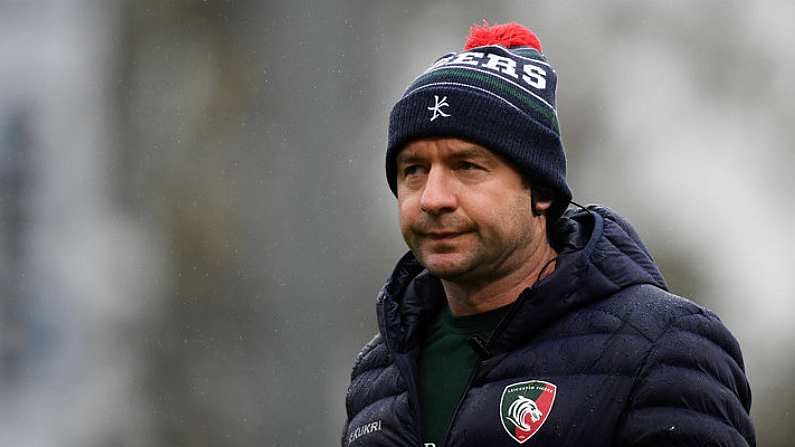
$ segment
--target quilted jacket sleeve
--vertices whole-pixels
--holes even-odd
[[[708,311],[701,309],[697,312],[678,317],[662,333],[656,341],[637,379],[619,430],[616,444],[625,446],[755,446],[755,433],[749,416],[751,396],[738,343],[716,316]]]
[[[373,350],[384,342],[380,334],[376,334],[360,351],[357,355],[353,363],[351,375],[351,381],[346,392],[345,401],[345,419],[341,435],[341,446],[344,447],[348,445],[348,436],[350,419],[356,415],[352,414],[352,403],[355,385],[355,381],[367,367],[365,360]]]

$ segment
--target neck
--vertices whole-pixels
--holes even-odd
[[[550,262],[558,255],[549,243],[539,245],[523,263],[501,276],[483,281],[463,282],[453,282],[446,280],[441,280],[451,312],[455,316],[464,316],[482,313],[507,305],[515,301],[523,290],[534,285],[537,281],[551,274],[556,269],[556,262]]]

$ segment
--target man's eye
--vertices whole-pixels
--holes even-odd
[[[420,169],[420,165],[409,165],[404,168],[403,171],[404,176],[408,176],[417,173],[418,169]]]
[[[473,170],[478,169],[481,167],[473,163],[467,162],[462,162],[459,164],[459,168],[465,170]]]

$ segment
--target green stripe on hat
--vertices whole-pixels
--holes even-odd
[[[417,86],[428,83],[442,77],[445,81],[457,81],[466,84],[473,84],[467,81],[476,80],[479,84],[488,86],[490,91],[494,93],[499,93],[506,94],[519,101],[524,105],[532,109],[547,119],[549,125],[556,133],[560,133],[557,116],[549,107],[542,103],[536,98],[517,87],[495,75],[489,75],[464,68],[458,67],[442,67],[424,75],[417,79],[412,85]],[[478,86],[476,83],[472,86]]]

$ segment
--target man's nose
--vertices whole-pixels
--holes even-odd
[[[421,209],[429,214],[436,215],[446,212],[451,212],[457,208],[457,198],[449,175],[445,173],[444,169],[437,167],[432,167],[429,172],[425,183],[420,202]]]

